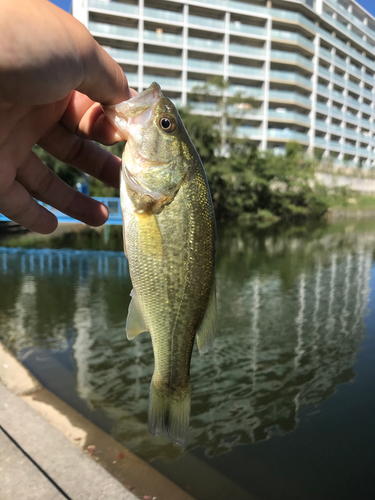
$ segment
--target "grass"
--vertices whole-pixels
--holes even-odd
[[[364,195],[346,191],[340,193],[328,195],[327,203],[331,209],[341,209],[346,211],[350,211],[375,210],[375,195]]]

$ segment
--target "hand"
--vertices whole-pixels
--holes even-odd
[[[50,205],[72,217],[94,226],[103,224],[108,218],[108,208],[68,186],[43,164],[31,150],[36,143],[60,160],[89,174],[114,187],[118,187],[121,160],[98,146],[92,140],[108,145],[121,139],[105,117],[100,104],[114,104],[130,98],[136,92],[128,88],[127,79],[119,66],[94,39],[82,24],[47,0],[1,0],[0,7],[0,212],[27,228],[45,234],[53,232],[57,225],[56,217],[36,202],[35,198]]]

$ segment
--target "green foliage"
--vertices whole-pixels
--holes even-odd
[[[215,121],[213,118],[209,117],[202,118],[202,116],[191,114],[187,108],[183,108],[179,110],[181,118],[190,136],[192,137],[193,143],[198,151],[204,164],[210,162],[214,158],[216,150],[220,143],[220,135],[218,131],[215,127]]]
[[[254,147],[250,148],[248,155],[236,156],[232,155],[228,158],[218,158],[213,162],[206,165],[207,173],[211,189],[216,214],[219,219],[236,219],[248,222],[273,222],[281,220],[289,220],[298,221],[307,219],[320,218],[328,208],[325,188],[314,181],[314,170],[312,162],[305,157],[299,144],[291,143],[287,145],[285,156],[276,155],[271,152],[261,153]]]
[[[98,197],[119,197],[119,190],[104,184],[95,178],[84,174],[78,170],[68,165],[57,159],[36,144],[33,148],[33,152],[36,153],[43,163],[53,171],[65,182],[72,187],[76,188],[77,183],[85,181],[85,177],[89,182],[89,192],[91,196]],[[101,146],[113,154],[121,157],[124,146],[124,143],[118,143],[111,146]]]
[[[80,171],[68,166],[64,163],[54,157],[46,151],[36,144],[33,148],[33,152],[36,153],[43,163],[53,171],[65,182],[69,185],[75,187],[77,183],[82,181],[83,179],[82,173]]]

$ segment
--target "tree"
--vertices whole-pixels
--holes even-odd
[[[244,95],[244,92],[238,91],[234,93],[230,92],[231,83],[220,76],[209,79],[205,84],[193,86],[192,92],[197,100],[201,102],[212,102],[213,98],[216,105],[216,113],[219,119],[219,127],[221,139],[220,146],[220,152],[221,156],[229,156],[233,144],[243,141],[237,137],[237,130],[244,122],[244,116],[254,105],[256,101],[253,97]]]
[[[206,117],[202,120],[202,116],[196,115],[191,113],[188,108],[179,109],[179,111],[181,118],[188,132],[190,137],[200,156],[204,165],[208,164],[210,162],[214,161],[216,151],[220,143],[220,136],[219,132],[215,126],[215,120],[210,117]]]

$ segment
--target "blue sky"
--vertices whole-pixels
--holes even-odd
[[[358,3],[374,16],[375,16],[375,4],[374,0],[360,0]]]
[[[362,6],[369,12],[373,15],[375,16],[375,4],[374,0],[359,0],[358,4],[359,3]],[[65,10],[70,11],[72,1],[70,0],[52,0],[53,2],[54,3]]]
[[[52,2],[53,3],[57,5],[63,9],[69,12],[70,12],[71,8],[71,6],[72,0],[51,0]]]

